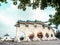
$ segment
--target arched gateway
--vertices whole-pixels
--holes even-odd
[[[37,35],[38,38],[42,38],[43,36],[42,32],[38,32]]]
[[[35,39],[38,40],[42,39],[43,40],[52,40],[56,39],[55,34],[53,29],[42,22],[40,21],[25,21],[19,20],[15,26],[16,28],[16,38],[18,42],[18,40],[21,41],[34,41]],[[18,34],[22,34],[19,32],[23,32],[23,36],[22,36]],[[43,27],[43,25],[44,25],[44,26]],[[29,33],[30,32],[32,33]]]

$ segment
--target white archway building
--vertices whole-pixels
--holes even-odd
[[[54,31],[52,28],[44,24],[43,22],[39,21],[35,20],[37,21],[28,21],[30,20],[26,21],[19,20],[15,26],[16,28],[16,39],[18,42],[23,41],[33,41],[40,40],[38,41],[43,40],[52,40],[56,39]]]

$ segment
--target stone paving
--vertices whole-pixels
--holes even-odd
[[[33,41],[29,42],[21,42],[17,43],[11,42],[0,42],[0,45],[60,45],[60,40],[55,40],[57,41],[37,41],[31,42]]]

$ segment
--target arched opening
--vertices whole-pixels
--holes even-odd
[[[24,37],[20,37],[20,40],[24,40]]]
[[[48,39],[49,35],[47,32],[45,35]]]
[[[37,35],[38,38],[42,38],[43,36],[42,32],[38,32]]]
[[[33,41],[34,35],[35,34],[30,34],[29,37],[30,40]]]
[[[24,32],[20,32],[19,34],[21,42],[23,40],[24,40],[25,35]]]
[[[51,37],[53,37],[53,34],[51,34]]]

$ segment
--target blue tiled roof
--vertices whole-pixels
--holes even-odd
[[[20,27],[20,25],[18,24],[14,25],[17,27]]]
[[[25,21],[22,20],[18,20],[16,25],[14,26],[19,27],[21,26],[18,24],[22,23],[20,24],[25,24],[25,25],[30,23],[33,24],[37,23],[38,24],[45,25],[43,26],[53,28],[51,27],[46,24],[44,24],[44,22],[37,20],[33,21],[29,20]]]

